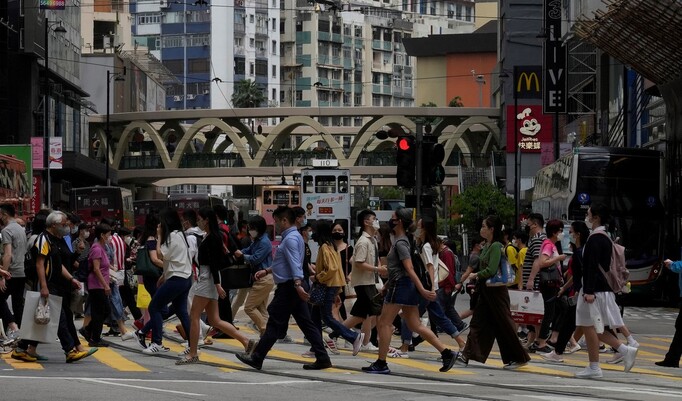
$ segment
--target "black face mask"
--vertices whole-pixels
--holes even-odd
[[[396,226],[397,224],[395,220],[391,219],[388,222],[389,227],[392,231]]]
[[[343,240],[345,238],[345,234],[343,233],[338,232],[334,232],[333,234],[332,232],[332,238],[335,240]]]

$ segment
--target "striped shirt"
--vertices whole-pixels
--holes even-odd
[[[46,282],[59,283],[61,275],[61,267],[62,263],[61,254],[56,243],[58,241],[63,241],[62,239],[52,235],[45,231],[38,236],[35,243],[36,253],[36,259],[42,256],[44,259],[44,265]],[[36,268],[40,268],[37,265]]]
[[[527,246],[528,249],[525,256],[523,264],[523,280],[522,284],[525,289],[525,286],[528,281],[534,262],[540,255],[541,246],[543,242],[547,237],[543,232],[539,232],[529,239]],[[539,274],[537,274],[535,278],[534,286],[535,290],[539,288]]]

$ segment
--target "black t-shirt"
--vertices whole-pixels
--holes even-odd
[[[63,279],[61,272],[61,267],[63,263],[62,258],[62,252],[60,247],[60,243],[66,246],[65,242],[60,238],[54,236],[47,231],[45,231],[38,236],[34,246],[31,251],[37,263],[37,257],[41,256],[45,258],[44,267],[46,280],[48,284],[61,284]]]
[[[350,260],[351,260],[353,253],[353,249],[351,246],[347,246],[346,248],[340,251],[339,251],[341,259],[342,265],[343,270],[346,277],[351,273],[352,269],[352,264]]]
[[[310,271],[309,266],[311,262],[311,259],[312,255],[311,250],[308,244],[306,243],[305,242],[305,247],[302,270],[303,268],[303,274],[304,282],[305,280],[306,282],[310,275]]]

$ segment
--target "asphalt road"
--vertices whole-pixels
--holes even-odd
[[[234,355],[241,347],[233,340],[216,340],[215,344],[202,350],[200,364],[179,366],[173,364],[182,348],[173,332],[174,322],[166,323],[168,337],[163,341],[172,351],[161,356],[144,356],[134,341],[122,342],[119,337],[109,339],[112,346],[74,364],[66,364],[58,343],[40,345],[39,350],[51,360],[39,363],[27,363],[11,360],[5,354],[0,362],[0,382],[4,400],[136,400],[153,401],[226,399],[231,400],[277,400],[286,401],[375,399],[414,400],[464,399],[497,400],[534,399],[539,400],[671,400],[682,398],[681,370],[656,367],[653,362],[662,359],[672,336],[676,310],[661,308],[626,308],[626,322],[641,344],[636,366],[631,373],[624,373],[622,365],[602,364],[605,378],[597,380],[573,379],[573,374],[585,366],[587,357],[585,350],[565,357],[565,364],[550,364],[535,355],[529,365],[516,371],[504,371],[496,349],[485,365],[473,362],[466,368],[456,367],[446,374],[438,372],[437,352],[429,345],[423,344],[406,359],[388,359],[392,375],[372,375],[361,373],[360,368],[376,358],[372,353],[361,353],[354,358],[349,348],[340,340],[341,355],[331,357],[335,368],[323,371],[305,371],[300,366],[308,360],[299,355],[306,350],[299,330],[292,324],[290,333],[297,343],[276,345],[260,372],[238,363]],[[249,337],[256,334],[241,323],[236,323]],[[468,302],[464,297],[458,300],[458,309],[464,309]],[[453,339],[443,337],[444,342],[457,348]],[[609,359],[612,354],[602,354],[602,361]],[[247,321],[241,312],[237,320]],[[400,342],[394,337],[394,346]]]

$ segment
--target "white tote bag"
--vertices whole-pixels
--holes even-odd
[[[48,302],[50,309],[50,322],[45,325],[35,323],[34,318],[34,314],[40,298],[40,293],[35,291],[27,291],[25,295],[25,303],[22,318],[22,324],[20,328],[21,338],[25,340],[29,340],[36,341],[40,343],[52,343],[57,338],[57,334],[61,312],[62,297],[50,294],[48,298]]]

